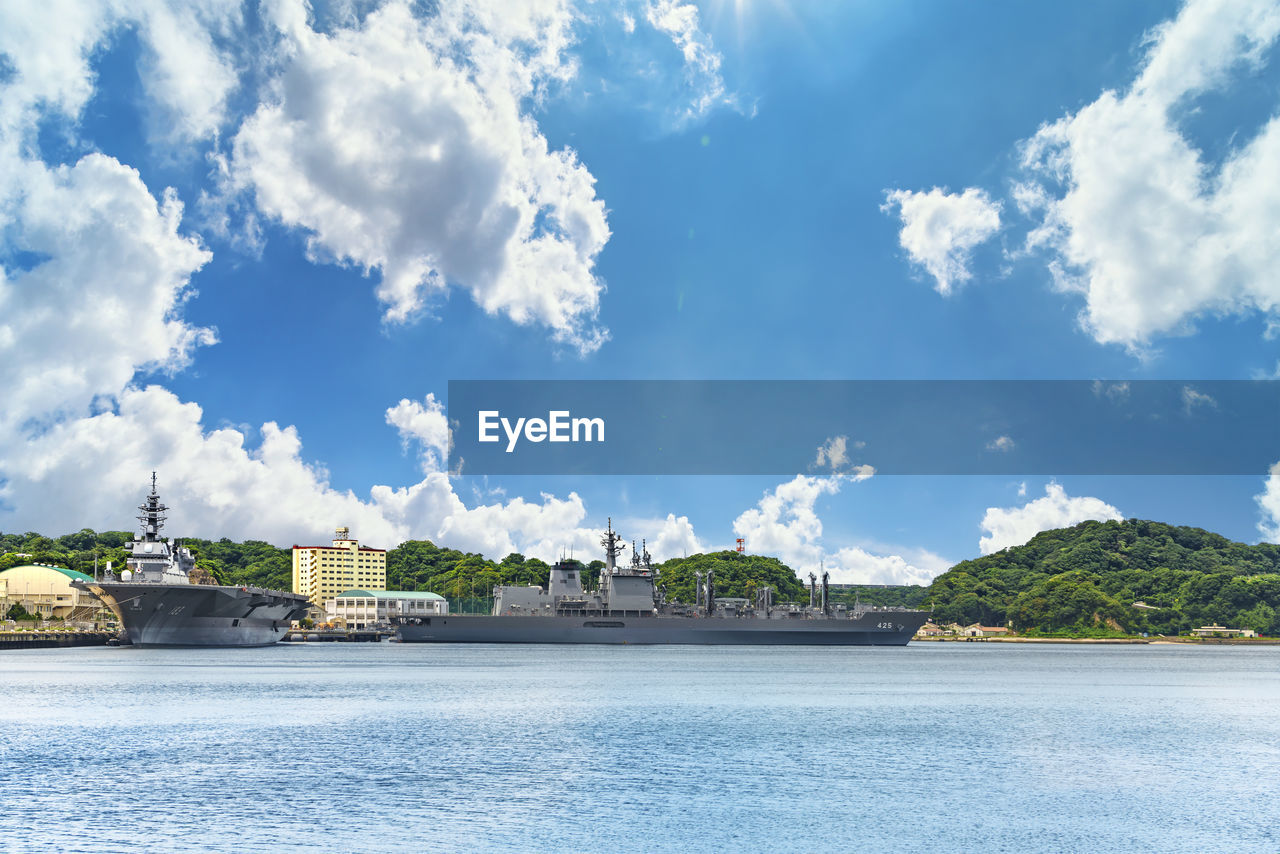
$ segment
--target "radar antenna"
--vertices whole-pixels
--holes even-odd
[[[156,474],[153,470],[151,492],[143,504],[139,505],[140,514],[136,517],[142,524],[143,541],[156,542],[159,538],[159,532],[166,519],[167,506],[160,502],[156,487]]]
[[[605,571],[609,574],[614,574],[616,567],[616,559],[625,546],[621,541],[621,536],[614,532],[611,525],[611,517],[609,517],[607,530],[601,541],[606,553],[606,564]]]

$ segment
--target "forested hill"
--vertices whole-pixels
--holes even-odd
[[[1019,631],[1078,632],[1109,627],[1129,632],[1176,633],[1209,624],[1256,629],[1267,634],[1280,633],[1280,546],[1272,544],[1245,545],[1201,529],[1140,520],[1117,522],[1090,522],[1038,534],[1025,545],[960,563],[934,580],[927,590],[926,601],[933,604],[935,621],[1012,626]]]

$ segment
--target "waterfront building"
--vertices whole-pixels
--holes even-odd
[[[448,614],[448,602],[436,593],[424,592],[353,589],[342,592],[325,603],[326,622],[341,623],[349,628],[362,629],[381,624],[389,624],[392,617],[403,616],[421,617],[434,616],[444,616]]]
[[[1206,638],[1213,637],[1257,637],[1259,633],[1250,629],[1229,628],[1214,624],[1216,625],[1203,626],[1192,630],[1192,635],[1198,637]]]
[[[1008,627],[992,627],[984,626],[978,622],[969,626],[964,627],[962,631],[963,636],[968,637],[1000,637],[1007,636],[1009,632]]]
[[[14,604],[19,604],[29,613],[47,619],[80,620],[92,620],[102,606],[100,600],[90,593],[71,586],[73,580],[93,581],[91,576],[63,567],[38,564],[31,564],[11,568],[0,573],[0,591],[5,612]]]
[[[294,545],[292,549],[292,569],[293,591],[307,597],[313,607],[323,609],[325,603],[342,592],[353,589],[386,589],[386,550],[362,546],[351,535],[348,527],[338,527],[331,546],[306,546]]]

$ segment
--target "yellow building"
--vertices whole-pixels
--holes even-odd
[[[5,612],[13,604],[20,604],[29,613],[38,615],[46,619],[91,620],[103,605],[92,593],[71,587],[73,580],[92,581],[92,576],[63,567],[34,564],[14,567],[0,573],[0,588],[3,592]]]
[[[331,546],[292,546],[292,564],[293,592],[305,595],[313,606],[321,610],[325,603],[342,592],[356,588],[377,590],[386,588],[386,550],[359,545],[358,541],[350,537],[348,527],[337,528]]]

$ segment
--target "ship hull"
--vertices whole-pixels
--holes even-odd
[[[99,597],[115,614],[130,642],[137,646],[253,647],[271,645],[283,639],[293,620],[305,616],[308,601],[299,594],[248,587],[112,582],[75,582]]]
[[[604,644],[766,645],[862,646],[867,645],[904,646],[928,617],[926,612],[900,611],[896,612],[872,612],[845,619],[764,619],[742,618],[510,616],[454,616],[421,618],[398,625],[398,640],[413,643]]]

